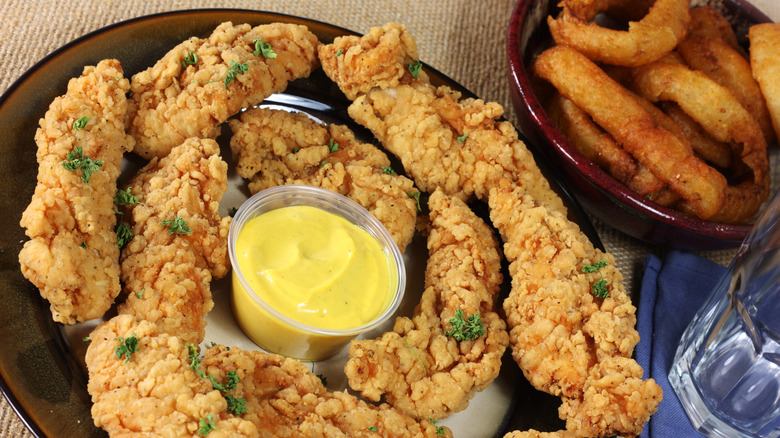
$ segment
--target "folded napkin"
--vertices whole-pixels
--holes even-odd
[[[684,330],[725,271],[725,267],[693,254],[671,251],[666,256],[663,262],[657,256],[651,255],[646,258],[638,307],[637,326],[641,339],[636,349],[637,360],[644,370],[644,378],[652,377],[663,389],[663,400],[641,434],[642,438],[702,437],[691,424],[667,378],[678,345]]]

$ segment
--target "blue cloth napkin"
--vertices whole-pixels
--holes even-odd
[[[652,377],[663,389],[663,400],[640,436],[646,438],[701,437],[691,424],[667,378],[678,345],[684,330],[725,271],[725,267],[693,254],[670,251],[662,262],[657,256],[649,255],[645,262],[637,314],[637,326],[641,339],[636,348],[637,361],[644,368],[644,378]]]

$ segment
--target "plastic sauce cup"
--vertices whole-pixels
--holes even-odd
[[[313,187],[296,185],[274,187],[255,194],[239,208],[230,227],[228,248],[232,267],[231,308],[239,326],[252,341],[265,350],[302,360],[321,360],[336,354],[353,338],[380,325],[393,315],[402,301],[406,283],[406,273],[403,258],[391,235],[381,223],[363,207],[348,198],[331,191]],[[262,298],[262,292],[253,289],[242,270],[236,252],[236,246],[241,231],[248,222],[258,216],[273,210],[293,206],[311,206],[339,216],[373,236],[378,242],[387,260],[390,279],[385,308],[372,321],[346,329],[328,329],[305,324],[279,311]]]

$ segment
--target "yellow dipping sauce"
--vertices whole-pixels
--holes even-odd
[[[250,219],[238,232],[235,248],[235,256],[242,275],[257,296],[275,310],[299,323],[325,330],[346,330],[356,328],[375,320],[392,302],[397,288],[398,276],[391,257],[371,234],[338,215],[311,206],[290,206],[269,211]],[[242,329],[258,344],[269,350],[304,359],[316,359],[332,353],[355,334],[332,338],[287,324],[269,314],[241,287],[234,270],[233,287],[233,307]]]

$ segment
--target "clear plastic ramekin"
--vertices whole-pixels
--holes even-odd
[[[302,360],[320,360],[336,354],[353,338],[380,325],[391,317],[400,305],[404,294],[406,282],[405,264],[401,253],[389,232],[375,217],[364,208],[350,199],[334,192],[314,187],[299,185],[282,185],[262,191],[249,198],[237,211],[230,227],[228,249],[232,268],[231,307],[238,324],[250,339],[265,350]],[[242,229],[250,220],[269,211],[290,206],[311,206],[339,216],[367,232],[377,240],[386,257],[391,278],[386,307],[370,322],[347,329],[328,329],[312,326],[298,321],[274,308],[261,298],[260,294],[250,286],[238,263],[236,251],[237,240]]]

